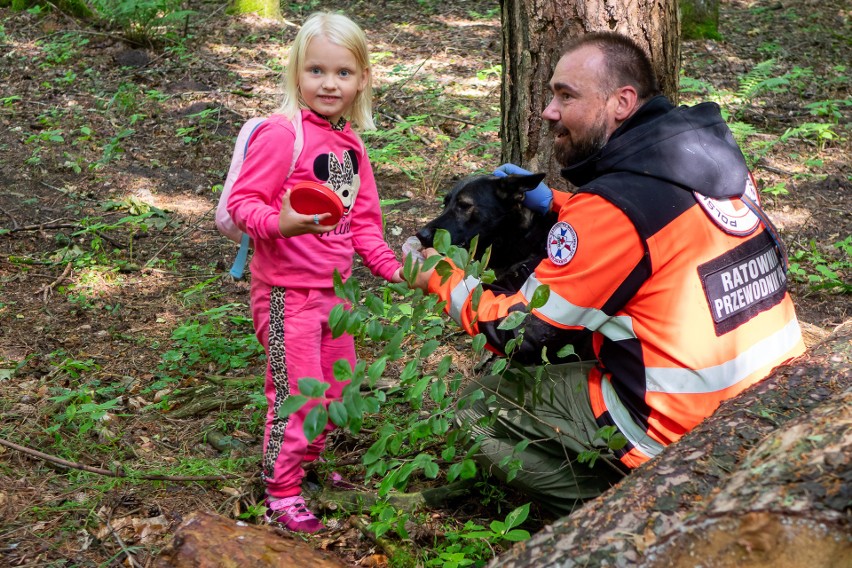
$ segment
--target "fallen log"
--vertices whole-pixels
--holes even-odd
[[[643,465],[599,498],[589,502],[569,516],[563,517],[491,562],[488,568],[633,566],[662,567],[746,567],[801,568],[852,566],[852,514],[852,338],[852,321],[848,321],[803,355],[735,398],[723,403],[716,413],[653,460]]]
[[[154,568],[287,568],[301,567],[322,568],[341,568],[345,566],[329,554],[316,549],[279,529],[266,526],[251,525],[208,512],[195,512],[179,526],[170,542],[158,555],[153,564]]]

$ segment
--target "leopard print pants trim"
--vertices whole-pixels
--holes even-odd
[[[263,456],[263,469],[262,478],[265,482],[273,478],[275,464],[280,454],[283,444],[285,431],[290,418],[278,416],[280,408],[290,395],[290,389],[286,365],[286,354],[284,326],[285,288],[277,287],[272,287],[270,293],[268,347],[269,364],[276,394],[273,406],[274,416],[267,443]]]

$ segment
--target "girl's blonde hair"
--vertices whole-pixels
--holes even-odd
[[[348,17],[337,13],[317,12],[308,17],[291,45],[288,64],[285,72],[283,88],[284,92],[282,103],[276,111],[290,118],[307,106],[302,99],[299,92],[299,75],[304,62],[308,45],[311,39],[318,36],[324,37],[330,41],[347,49],[353,54],[360,68],[367,71],[367,84],[357,95],[347,117],[356,131],[375,130],[372,114],[372,71],[370,64],[366,37],[362,29]]]

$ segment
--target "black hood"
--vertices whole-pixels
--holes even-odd
[[[748,169],[743,156],[715,103],[704,103],[689,107],[675,107],[662,95],[649,101],[615,131],[603,149],[583,162],[562,170],[562,174],[569,182],[580,187],[605,174],[624,172],[655,178],[713,198],[741,196],[746,185]]]

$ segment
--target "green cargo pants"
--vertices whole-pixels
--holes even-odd
[[[596,437],[598,429],[589,401],[588,374],[594,362],[579,362],[547,366],[539,383],[528,373],[507,370],[503,375],[491,375],[476,381],[466,388],[460,400],[456,418],[459,425],[466,423],[471,425],[473,437],[481,442],[476,458],[482,469],[528,495],[557,515],[568,514],[585,500],[596,497],[623,478],[626,471],[606,447],[606,442]],[[600,450],[600,455],[592,467],[577,460],[578,454],[589,449]],[[520,460],[521,466],[512,480],[507,482],[510,460]],[[526,439],[530,442],[527,447],[515,453],[515,446]],[[484,397],[469,396],[479,388],[483,389]]]

